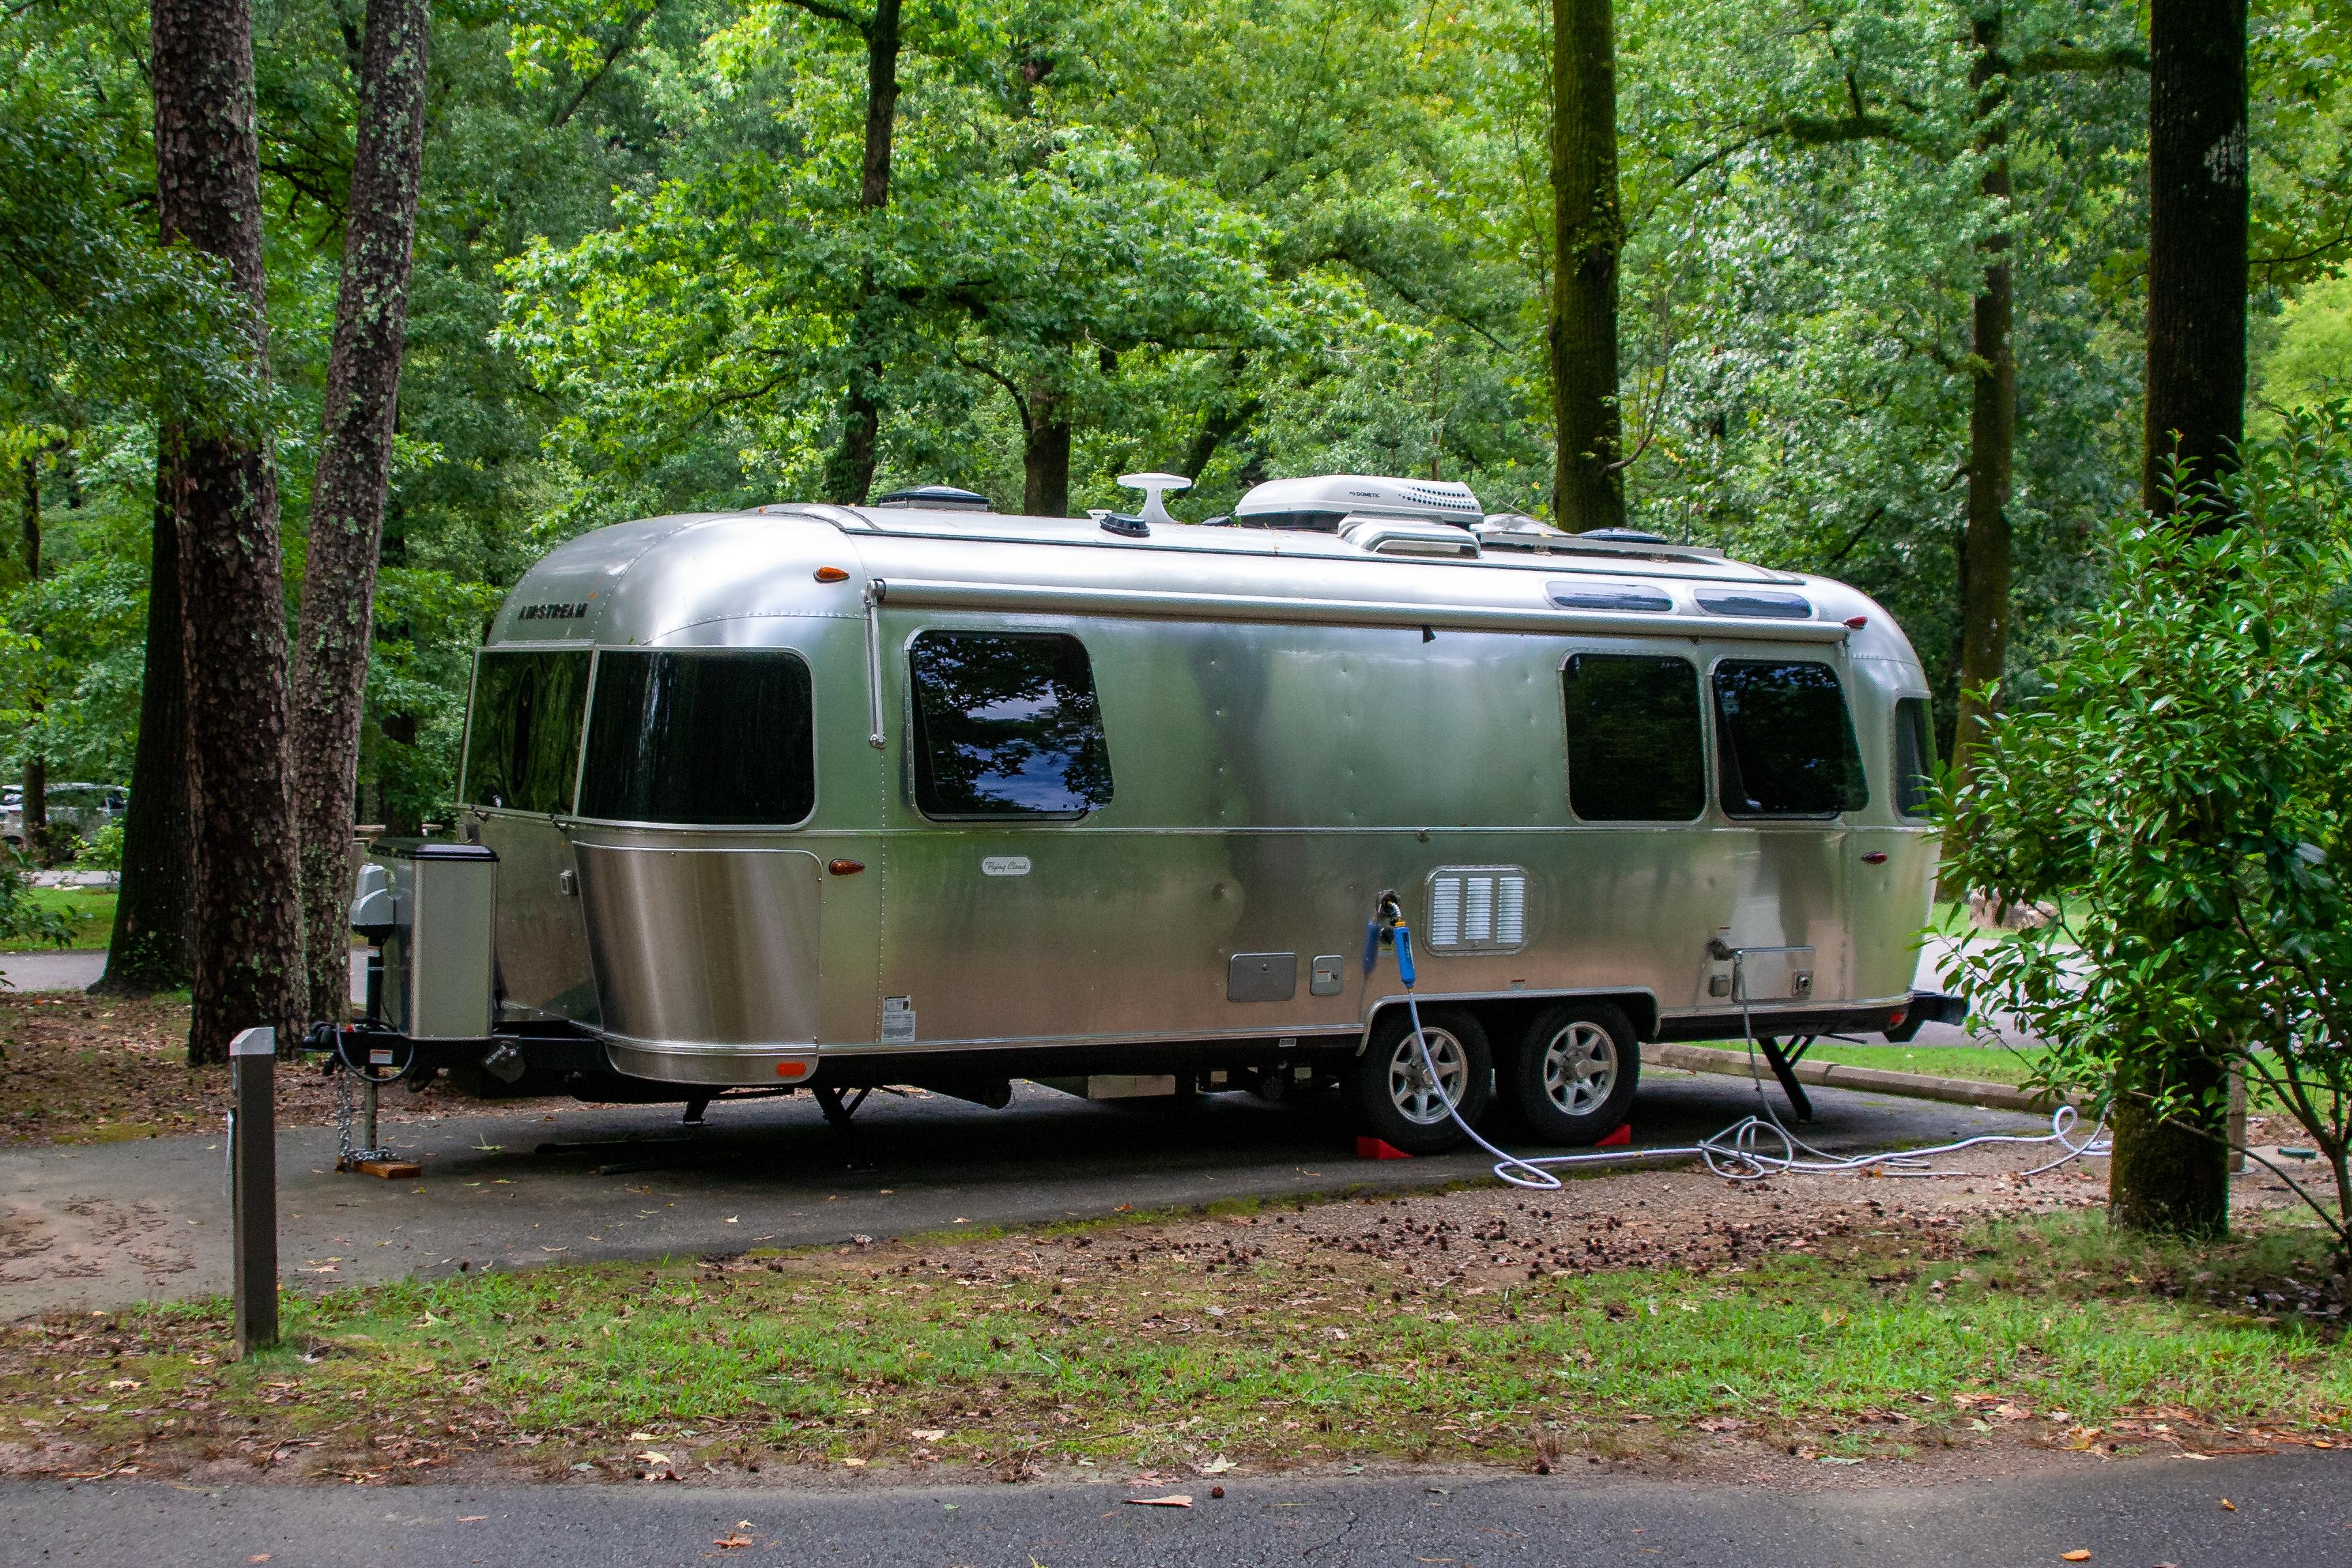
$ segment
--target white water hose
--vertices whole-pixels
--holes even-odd
[[[1735,986],[1740,1000],[1752,1080],[1760,1110],[1692,1145],[1621,1149],[1530,1158],[1513,1155],[1486,1140],[1463,1118],[1438,1072],[1418,1016],[1410,932],[1394,893],[1384,893],[1367,938],[1366,968],[1376,962],[1377,945],[1393,945],[1414,1042],[1429,1081],[1436,1087],[1450,1118],[1471,1141],[1498,1160],[1493,1170],[1499,1180],[1524,1190],[1560,1190],[1565,1184],[1551,1168],[1696,1155],[1717,1175],[1740,1182],[1759,1181],[1780,1173],[1826,1174],[1877,1167],[1892,1177],[1976,1176],[1982,1173],[1932,1168],[1927,1161],[1973,1147],[1994,1144],[2056,1144],[2063,1153],[2021,1174],[2036,1175],[2087,1155],[2106,1155],[2112,1145],[2104,1135],[2104,1120],[2079,1143],[2071,1139],[2080,1115],[2070,1103],[2056,1107],[2048,1134],[1986,1134],[1911,1149],[1842,1157],[1819,1150],[1790,1132],[1773,1110],[1758,1066],[1740,952],[1734,951]]]

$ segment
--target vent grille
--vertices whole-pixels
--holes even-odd
[[[1526,941],[1527,872],[1517,867],[1444,867],[1432,873],[1428,885],[1428,921],[1423,942],[1431,951],[1440,952],[1502,952],[1518,950]]]

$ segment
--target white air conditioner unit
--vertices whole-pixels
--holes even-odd
[[[1236,525],[1335,532],[1343,522],[1368,516],[1446,523],[1465,529],[1485,520],[1482,506],[1468,486],[1457,482],[1355,475],[1335,475],[1274,480],[1255,486],[1237,502],[1231,520]]]

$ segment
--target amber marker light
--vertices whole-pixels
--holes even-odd
[[[820,583],[830,584],[839,583],[847,580],[849,574],[844,569],[830,565],[818,568],[814,574],[815,580]]]

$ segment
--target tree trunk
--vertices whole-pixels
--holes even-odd
[[[22,763],[21,829],[27,857],[41,862],[47,823],[46,808],[46,759],[29,746]],[[28,582],[38,582],[42,563],[42,531],[37,456],[28,455],[21,459],[21,557]],[[44,706],[37,695],[27,702],[27,709],[37,718]]]
[[[124,832],[121,884],[105,972],[94,990],[125,995],[181,989],[190,977],[191,843],[185,668],[178,574],[178,535],[173,458],[181,439],[174,426],[158,430],[158,466],[152,531],[151,576],[139,727]]]
[[[1617,285],[1622,223],[1619,195],[1612,0],[1553,0],[1553,113],[1551,153],[1555,202],[1554,278],[1548,334],[1556,422],[1556,513],[1559,525],[1572,531],[1619,526],[1623,520],[1618,370]]]
[[[2144,504],[2158,516],[2188,508],[2200,527],[2222,527],[2226,514],[2213,500],[2210,485],[2233,464],[2242,429],[2247,243],[2245,0],[2155,0],[2150,14],[2149,244]],[[2218,1236],[2227,1225],[2227,1152],[2222,1140],[2157,1120],[2133,1103],[2129,1084],[2119,1084],[2110,1172],[2110,1215],[2116,1224],[2134,1229]],[[2202,1094],[2204,1132],[2219,1131],[2221,1072],[2185,1041],[2158,1065]],[[2171,460],[2177,450],[2181,465],[2178,492],[2173,484]]]
[[[1033,516],[1061,517],[1068,515],[1072,432],[1063,395],[1041,381],[1033,385],[1024,420],[1024,511]]]
[[[851,322],[849,384],[843,402],[843,429],[839,446],[826,465],[825,489],[829,498],[841,504],[863,505],[868,498],[877,463],[880,407],[878,386],[883,370],[876,285],[870,263],[861,274],[858,306]],[[873,17],[862,26],[867,47],[868,84],[866,110],[860,204],[869,214],[887,207],[897,102],[899,91],[897,68],[901,39],[901,0],[877,0]]]
[[[1974,301],[1971,346],[1972,384],[1966,521],[1961,559],[1959,693],[1953,756],[1955,771],[1966,777],[1992,711],[1982,689],[2003,678],[2011,612],[2011,531],[2008,510],[2012,486],[2016,399],[2011,238],[1998,230],[1983,242],[1987,258],[1980,292]],[[1977,148],[1990,160],[1981,179],[1984,196],[2005,206],[2011,194],[2005,127],[1999,118],[2008,93],[2007,64],[1999,52],[2001,15],[1997,11],[1975,18],[1972,34],[1978,55],[1972,72],[1981,121]]]
[[[276,489],[262,413],[257,406],[188,427],[174,466],[192,801],[194,1003],[189,1049],[192,1063],[224,1060],[231,1036],[246,1026],[273,1026],[289,1047],[301,1013],[297,859],[291,804],[287,657]],[[165,243],[186,243],[226,262],[231,280],[248,301],[249,350],[257,376],[266,375],[266,318],[250,13],[246,0],[154,0],[151,26],[160,227]]]
[[[2220,526],[2221,514],[2203,500],[2213,479],[2231,467],[2242,434],[2248,251],[2246,0],[2156,0],[2150,12],[2149,254],[2147,345],[2145,505],[2158,515],[2170,515],[2176,504],[2169,468],[2176,450],[2182,464],[2180,502],[2206,514],[2205,526]]]
[[[2110,1223],[2138,1232],[2214,1237],[2226,1234],[2228,1212],[2228,1149],[2226,1138],[2226,1073],[2200,1054],[2184,1053],[2168,1065],[2200,1100],[2198,1107],[2160,1120],[2127,1085],[2119,1085],[2110,1115],[2113,1152],[2110,1168]]]
[[[422,154],[429,17],[426,0],[369,0],[360,68],[358,127],[335,329],[327,380],[323,439],[316,478],[293,681],[293,747],[309,1017],[340,1022],[347,1014],[351,836],[363,693],[372,638],[372,613],[397,406]]]

